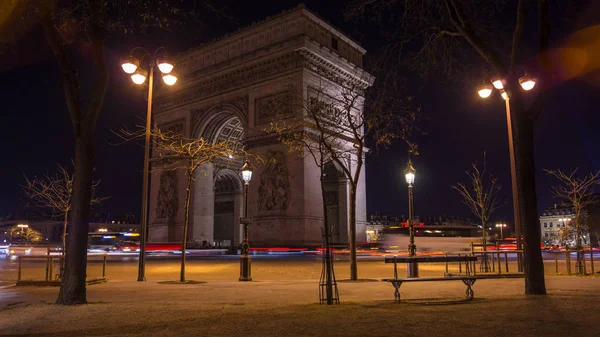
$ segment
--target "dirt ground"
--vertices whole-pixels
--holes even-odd
[[[460,282],[426,282],[402,285],[403,303],[393,303],[393,287],[383,282],[339,282],[341,305],[327,306],[318,304],[318,280],[240,282],[215,280],[204,283],[184,285],[150,282],[116,281],[88,287],[88,299],[90,304],[72,307],[64,307],[51,304],[56,297],[57,288],[29,287],[9,287],[0,289],[0,298],[4,303],[0,312],[0,335],[5,336],[469,336],[600,336],[600,317],[598,312],[600,297],[600,277],[584,277],[549,276],[547,280],[548,296],[523,296],[524,283],[523,279],[479,280],[474,287],[476,300],[468,302],[464,301],[465,286]]]

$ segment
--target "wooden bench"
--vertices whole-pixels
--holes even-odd
[[[446,255],[442,256],[409,256],[397,257],[397,256],[385,258],[385,263],[394,263],[394,278],[390,279],[382,279],[382,281],[391,283],[395,289],[394,297],[397,302],[401,299],[399,290],[402,284],[406,282],[418,282],[441,281],[462,281],[467,287],[466,294],[467,300],[472,300],[474,297],[474,292],[472,287],[478,277],[470,274],[473,268],[471,262],[477,261],[477,257],[468,255],[453,255],[451,256]],[[444,277],[439,277],[419,278],[415,277],[409,278],[398,278],[397,263],[416,263],[425,263],[458,262],[461,267],[464,262],[465,268],[465,274],[453,275],[446,273]],[[446,271],[448,270],[446,266]]]

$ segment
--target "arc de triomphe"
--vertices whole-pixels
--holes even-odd
[[[180,80],[175,86],[161,90],[154,103],[154,121],[159,127],[183,133],[191,137],[202,137],[215,141],[230,141],[245,146],[247,150],[275,160],[255,168],[249,188],[249,215],[254,220],[249,229],[249,238],[252,246],[315,246],[321,244],[322,204],[319,170],[310,156],[303,157],[290,153],[276,139],[262,132],[274,118],[264,106],[275,100],[290,94],[294,91],[307,95],[314,84],[326,80],[329,74],[351,77],[362,73],[362,59],[366,50],[302,6],[298,7],[208,44],[188,51],[178,57],[176,67]],[[242,209],[242,182],[239,171],[243,161],[239,158],[232,158],[221,162],[208,164],[198,170],[192,193],[189,236],[187,241],[228,246],[239,246],[241,234],[239,220]],[[184,216],[185,172],[181,171],[153,171],[151,179],[149,242],[178,242],[181,238]],[[328,175],[326,204],[332,230],[333,243],[348,244],[348,206],[349,186],[340,171],[333,166],[327,168]],[[364,173],[357,194],[357,242],[365,241],[366,201]]]

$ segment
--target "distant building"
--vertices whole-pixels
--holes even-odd
[[[408,217],[404,215],[397,216],[376,212],[376,213],[368,217],[369,221],[366,229],[367,239],[368,242],[378,241],[382,239],[384,229],[396,226],[406,226],[407,224]],[[422,225],[423,227],[432,226],[462,227],[467,226],[478,227],[470,218],[451,216],[445,216],[430,216],[422,218],[418,216],[414,216],[414,225]]]
[[[557,244],[562,245],[567,244],[570,246],[575,246],[575,235],[574,231],[569,231],[570,222],[575,220],[575,209],[569,206],[565,206],[554,204],[553,207],[546,209],[540,217],[541,239],[546,245]],[[584,244],[586,244],[586,240],[584,238]]]
[[[20,224],[27,225],[31,228],[40,232],[42,236],[42,241],[51,242],[60,242],[63,230],[63,221],[44,220],[37,216],[28,216],[28,214],[21,215],[9,216],[0,221],[0,243],[10,242],[12,240],[8,235],[9,228]],[[107,217],[103,217],[96,215],[89,224],[89,233],[100,232],[139,232],[141,226],[136,221],[134,216],[130,215]]]

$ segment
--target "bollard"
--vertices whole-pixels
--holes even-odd
[[[571,268],[570,257],[570,253],[567,247],[566,256],[567,272],[568,275],[571,275]]]
[[[449,268],[448,266],[447,253],[444,254],[446,259],[445,264],[445,273],[448,274]]]
[[[48,281],[49,279],[49,255],[46,259],[46,265],[45,276],[45,280]]]
[[[560,273],[559,272],[558,265],[558,252],[555,252],[555,266],[556,274]]]
[[[48,281],[52,281],[53,265],[53,260],[51,256],[48,256],[49,265],[48,280]]]
[[[103,257],[103,261],[102,274],[102,278],[105,278],[106,270],[107,255],[105,254]]]
[[[595,274],[594,268],[593,249],[592,247],[590,254],[591,269],[591,273],[594,274]]]
[[[18,256],[18,268],[17,283],[20,282],[21,278],[21,274],[22,260],[21,256]]]
[[[582,254],[583,271],[583,275],[587,275],[586,261],[585,254],[585,249],[583,249]]]
[[[502,270],[501,266],[501,262],[500,253],[498,250],[497,255],[498,269],[498,273],[500,274],[502,273],[501,268]]]

